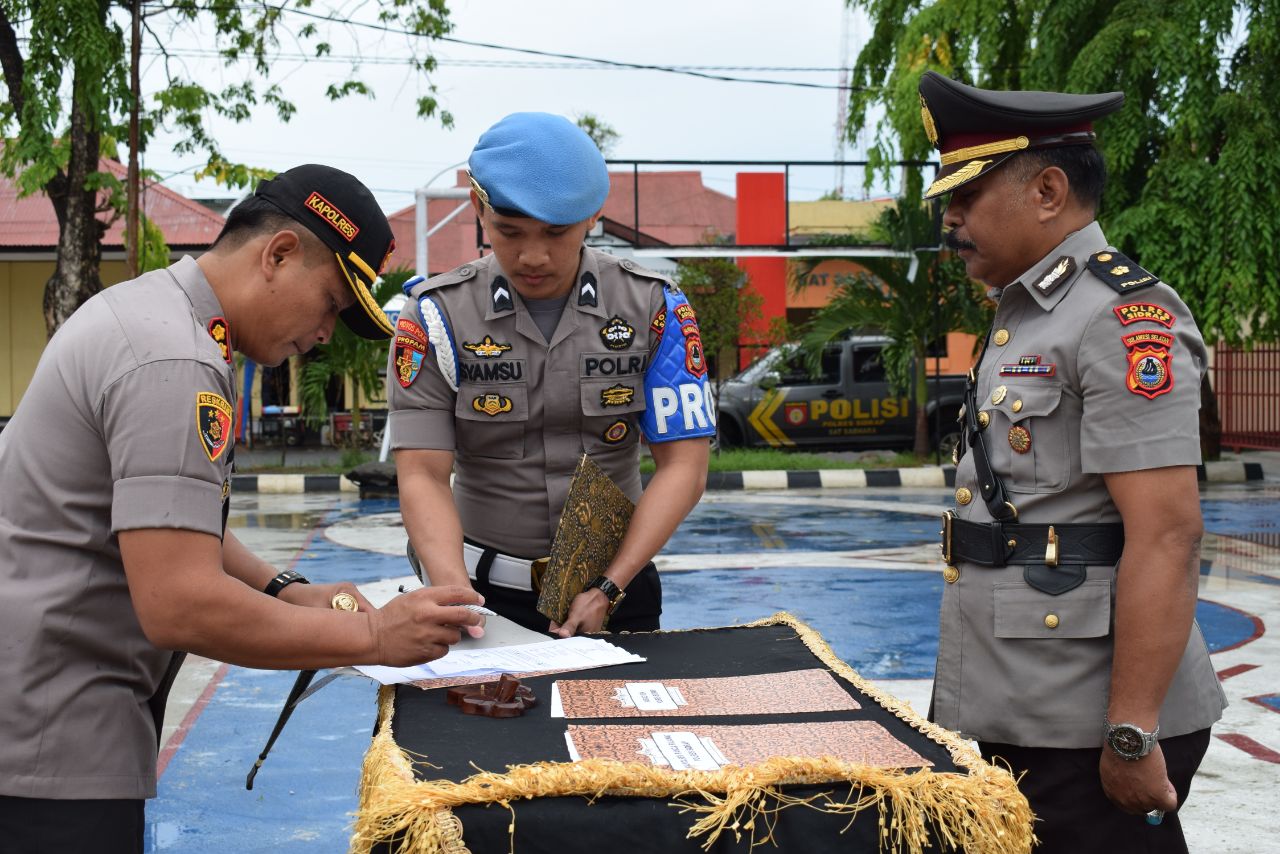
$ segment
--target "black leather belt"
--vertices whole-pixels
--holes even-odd
[[[943,558],[949,566],[962,562],[995,568],[1020,564],[1067,565],[1113,565],[1119,561],[1124,547],[1123,525],[1119,523],[1101,524],[1036,524],[1007,522],[977,523],[957,518],[951,510],[944,514],[942,541]]]

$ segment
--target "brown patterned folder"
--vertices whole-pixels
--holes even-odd
[[[878,722],[866,720],[829,721],[736,726],[661,724],[637,725],[568,725],[566,736],[568,747],[580,759],[610,759],[625,762],[647,761],[657,767],[668,766],[675,770],[715,770],[726,765],[748,766],[780,756],[815,757],[830,756],[849,763],[888,768],[928,767],[933,764],[896,738]]]
[[[575,471],[552,545],[549,563],[542,578],[537,610],[555,623],[564,623],[573,599],[592,580],[601,574],[616,554],[629,525],[635,505],[597,464],[584,453]]]
[[[859,710],[860,704],[839,685],[828,671],[820,668],[746,676],[715,677],[695,679],[609,680],[561,680],[556,683],[565,718],[666,717],[690,717],[728,715],[783,714]]]

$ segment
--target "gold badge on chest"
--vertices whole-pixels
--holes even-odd
[[[1010,428],[1008,435],[1009,444],[1016,453],[1024,454],[1030,450],[1032,443],[1031,433],[1025,428],[1019,425],[1016,425]]]

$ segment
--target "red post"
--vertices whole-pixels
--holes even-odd
[[[781,244],[786,242],[787,205],[785,179],[783,173],[738,173],[737,178],[737,242],[744,245]],[[786,318],[786,258],[780,257],[738,258],[737,264],[750,279],[749,287],[763,298],[762,317],[742,339],[742,345],[761,344],[766,341],[767,328],[774,318]],[[740,367],[745,367],[765,349],[761,346],[744,346],[740,351]]]

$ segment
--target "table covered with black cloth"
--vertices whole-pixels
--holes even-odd
[[[444,687],[426,691],[409,684],[381,689],[379,729],[365,762],[352,852],[447,851],[594,854],[748,851],[752,842],[770,837],[777,850],[800,852],[950,851],[1017,852],[1030,850],[1031,814],[1009,773],[986,764],[966,742],[918,717],[908,706],[866,682],[831,652],[818,634],[787,614],[746,626],[692,631],[611,635],[607,640],[648,660],[643,663],[524,678],[541,702],[521,718],[497,719],[467,715],[446,703]],[[552,682],[568,679],[647,681],[768,674],[814,668],[826,668],[862,708],[852,711],[764,715],[664,718],[666,729],[701,724],[730,725],[871,719],[932,764],[926,768],[886,769],[815,758],[815,765],[778,760],[744,769],[731,766],[716,773],[652,768],[647,762],[571,762],[564,734],[569,723],[636,724],[638,718],[570,719],[550,717]],[[691,828],[701,819],[707,825],[691,838]]]

